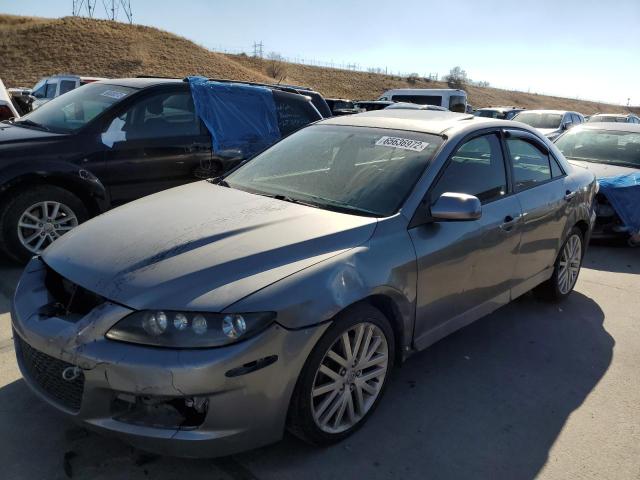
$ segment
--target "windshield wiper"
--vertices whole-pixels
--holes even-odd
[[[264,196],[266,196],[279,200],[287,202],[292,203],[298,204],[315,208],[319,208],[319,206],[315,204],[307,202],[284,195],[281,194],[269,195],[268,194]]]
[[[221,186],[229,188],[231,188],[229,184],[224,179],[224,177],[216,177],[212,178],[207,178],[206,181],[212,184]]]
[[[51,130],[50,128],[46,126],[33,121],[29,119],[23,119],[13,122],[18,125],[21,125],[33,127],[39,129],[46,130],[44,131],[50,132]]]

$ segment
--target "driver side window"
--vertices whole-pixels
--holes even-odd
[[[463,193],[476,196],[484,204],[502,198],[507,192],[507,182],[504,161],[499,139],[496,134],[490,134],[471,139],[460,146],[451,157],[442,175],[431,192],[431,203],[435,202],[444,192]]]

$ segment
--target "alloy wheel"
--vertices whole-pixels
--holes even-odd
[[[324,355],[315,376],[311,393],[311,403],[313,419],[318,427],[324,432],[334,434],[348,430],[360,421],[372,407],[380,393],[386,377],[389,357],[387,340],[380,327],[368,322],[362,322],[351,327],[340,335]]]
[[[43,201],[35,204],[26,209],[19,218],[17,229],[18,237],[23,247],[35,254],[39,254],[51,243],[65,233],[78,225],[78,221],[77,217],[71,209],[66,205],[62,203],[54,201]]]
[[[577,234],[573,234],[568,240],[564,246],[558,267],[558,288],[561,294],[565,295],[574,287],[577,280],[581,265],[582,255],[582,243],[580,238]]]

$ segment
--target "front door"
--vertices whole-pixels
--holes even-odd
[[[500,140],[495,132],[465,140],[448,161],[440,177],[427,195],[432,205],[443,192],[468,193],[479,198],[482,204],[482,217],[474,221],[437,221],[412,228],[410,234],[416,250],[418,271],[415,337],[416,347],[420,349],[508,302],[520,239],[521,210],[518,199],[510,193]]]
[[[123,112],[119,112],[102,133],[102,141],[106,148],[105,161],[108,172],[106,183],[109,189],[113,204],[117,205],[155,192],[197,180],[196,173],[199,169],[206,169],[211,161],[211,140],[195,113],[192,97],[188,90],[174,91],[151,94],[140,99]]]

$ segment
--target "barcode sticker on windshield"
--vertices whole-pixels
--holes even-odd
[[[100,94],[100,95],[116,99],[120,99],[126,96],[127,94],[126,92],[122,92],[113,90],[107,90]]]
[[[382,136],[374,145],[380,146],[384,146],[403,149],[408,150],[419,152],[423,151],[429,144],[428,142],[424,142],[405,138],[398,137]]]

